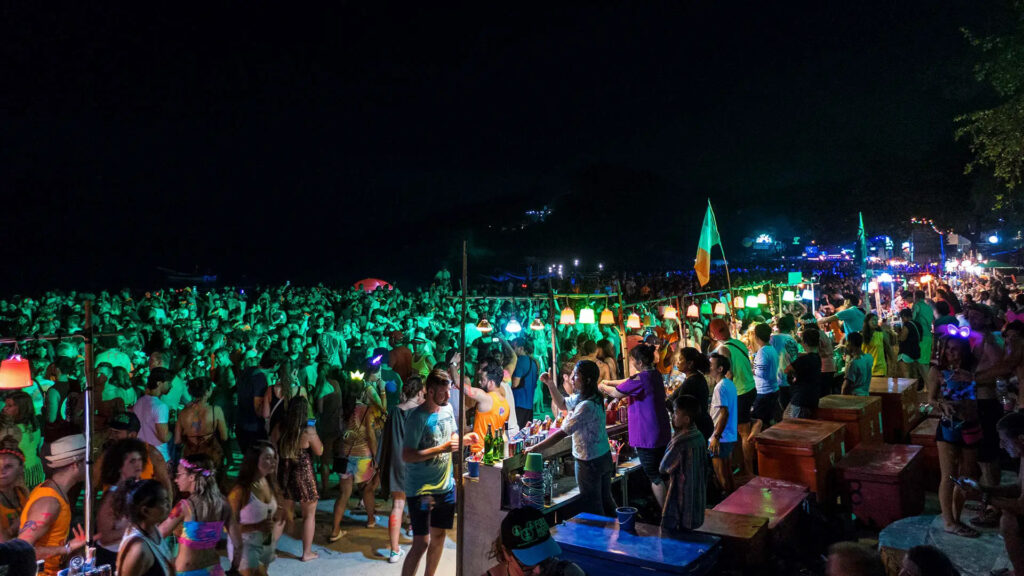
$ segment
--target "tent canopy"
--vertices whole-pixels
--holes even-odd
[[[376,278],[366,278],[354,283],[354,287],[359,288],[367,292],[372,292],[379,288],[384,288],[391,291],[394,287],[389,283],[383,280]]]

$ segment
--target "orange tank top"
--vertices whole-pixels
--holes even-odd
[[[23,528],[27,521],[29,512],[32,506],[36,501],[49,497],[56,498],[60,503],[60,512],[47,533],[37,541],[37,546],[44,547],[51,547],[62,546],[68,538],[71,522],[71,509],[69,504],[59,491],[46,484],[40,484],[30,494],[21,515],[21,524]],[[46,559],[44,569],[39,575],[46,576],[55,576],[61,568],[64,558],[61,554]]]
[[[502,430],[509,417],[509,405],[501,389],[486,393],[492,398],[492,405],[490,410],[486,412],[477,412],[474,424],[474,431],[481,439],[481,444],[473,444],[471,448],[472,452],[482,452],[484,448],[482,441],[486,435],[488,423],[490,424],[494,433]]]
[[[28,499],[28,491],[22,486],[15,486],[15,496],[16,500],[13,502],[6,502],[6,498],[0,496],[0,534],[9,535],[12,533],[11,527],[19,527],[20,516]],[[18,530],[14,530],[15,535]],[[12,505],[9,508],[8,504]]]

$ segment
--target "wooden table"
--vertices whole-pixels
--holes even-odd
[[[876,377],[871,379],[870,390],[870,395],[882,398],[882,416],[883,436],[886,443],[906,443],[909,435],[919,419],[918,399],[915,379],[888,377]]]
[[[831,476],[834,465],[843,457],[844,425],[820,420],[798,419],[786,419],[760,433],[756,438],[759,475],[802,484],[815,493],[819,502],[832,501]]]
[[[861,444],[879,444],[883,441],[881,410],[881,398],[868,396],[838,395],[829,395],[820,399],[815,419],[841,423],[845,428],[845,451],[849,451]]]

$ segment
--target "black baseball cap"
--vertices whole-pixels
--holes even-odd
[[[550,527],[539,510],[529,507],[523,507],[510,511],[503,520],[501,526],[501,534],[502,544],[513,553],[518,560],[525,566],[535,566],[550,558],[561,554],[561,549],[557,542],[551,537]]]
[[[141,426],[138,417],[132,412],[126,412],[115,415],[108,423],[109,428],[116,430],[132,432],[138,433]]]

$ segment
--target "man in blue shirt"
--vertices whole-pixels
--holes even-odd
[[[866,313],[859,307],[860,299],[858,295],[850,293],[845,295],[844,307],[834,315],[819,320],[819,325],[825,327],[829,323],[835,320],[841,321],[842,327],[844,334],[848,336],[852,333],[859,333],[862,329]]]
[[[779,367],[779,355],[769,343],[772,334],[770,326],[764,323],[760,323],[754,326],[754,335],[758,348],[753,361],[753,373],[756,391],[756,395],[751,415],[753,423],[748,439],[751,443],[762,430],[769,427],[776,420],[780,413],[778,373]]]
[[[539,365],[533,357],[534,347],[531,340],[523,337],[518,337],[513,342],[513,348],[517,356],[516,366],[511,376],[512,380],[511,384],[516,414],[516,419],[520,426],[533,419],[533,404],[536,387],[539,376]]]

